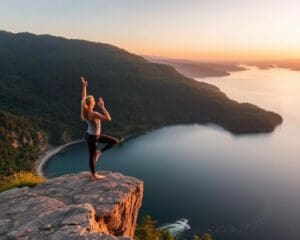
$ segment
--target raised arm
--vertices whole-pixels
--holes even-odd
[[[111,121],[112,119],[109,113],[105,107],[104,104],[104,102],[101,96],[100,98],[99,96],[98,105],[102,111],[104,113],[102,114],[98,112],[91,112],[91,117],[106,121]]]
[[[100,98],[99,96],[98,105],[100,107],[104,114],[107,119],[107,121],[111,121],[112,118],[111,117],[109,113],[105,107],[104,102],[101,96]]]
[[[87,83],[88,85],[87,80],[83,79],[85,78],[81,76],[82,86],[82,99],[86,97],[87,95]]]

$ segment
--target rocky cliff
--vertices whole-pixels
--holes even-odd
[[[66,175],[49,180],[33,188],[17,188],[4,192],[0,193],[0,239],[76,239],[127,240],[132,239],[135,229],[138,213],[141,206],[143,194],[143,182],[132,177],[124,176],[120,173],[102,172],[107,178],[97,181],[91,181],[88,172],[82,172],[82,173]]]

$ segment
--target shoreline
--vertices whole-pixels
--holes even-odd
[[[34,167],[38,175],[44,178],[46,178],[43,173],[42,169],[46,162],[53,156],[58,153],[66,147],[77,143],[84,142],[85,140],[83,139],[81,140],[75,140],[62,145],[56,146],[48,145],[46,149],[42,152],[39,155],[39,156],[35,162],[35,167]],[[124,142],[127,139],[141,135],[145,134],[158,128],[153,128],[137,133],[125,136],[126,137],[120,138],[122,139],[120,143]],[[161,125],[159,128],[164,126],[165,125]]]
[[[49,145],[47,147],[39,156],[35,163],[35,169],[38,175],[42,177],[46,178],[43,173],[42,169],[46,162],[53,156],[68,146],[85,141],[83,140],[75,140],[65,144],[57,146],[53,146]]]

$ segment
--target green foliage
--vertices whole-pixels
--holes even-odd
[[[141,224],[138,224],[136,228],[134,239],[137,240],[177,240],[177,238],[172,236],[168,231],[163,231],[157,228],[156,226],[158,222],[158,221],[152,219],[152,217],[148,215],[145,215],[142,220]],[[210,234],[206,233],[202,235],[195,235],[192,240],[213,240],[213,239]]]
[[[31,119],[14,115],[9,113],[0,111],[0,176],[6,175],[6,176],[22,170],[28,171],[33,169],[34,163],[38,157],[40,151],[47,143],[47,139],[45,135],[42,130],[31,121]]]
[[[1,192],[14,188],[18,187],[18,188],[26,186],[31,187],[33,187],[40,183],[44,182],[46,180],[35,173],[33,172],[24,172],[22,171],[15,174],[11,175],[7,177],[2,177],[2,179],[0,181],[0,192]]]
[[[213,240],[213,239],[210,234],[207,233],[203,235],[195,235],[193,238],[193,240]]]
[[[134,239],[137,240],[175,240],[175,238],[171,236],[169,232],[167,231],[163,231],[156,228],[157,221],[153,220],[150,215],[145,215],[147,216],[144,216],[140,225],[137,225],[137,226]]]

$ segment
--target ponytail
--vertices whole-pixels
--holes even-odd
[[[82,99],[81,104],[81,118],[83,121],[87,120],[87,116],[90,108],[91,100],[95,98],[91,95],[88,96]]]
[[[82,121],[86,120],[87,118],[87,111],[88,109],[86,103],[86,98],[83,98],[81,102],[81,117]]]

